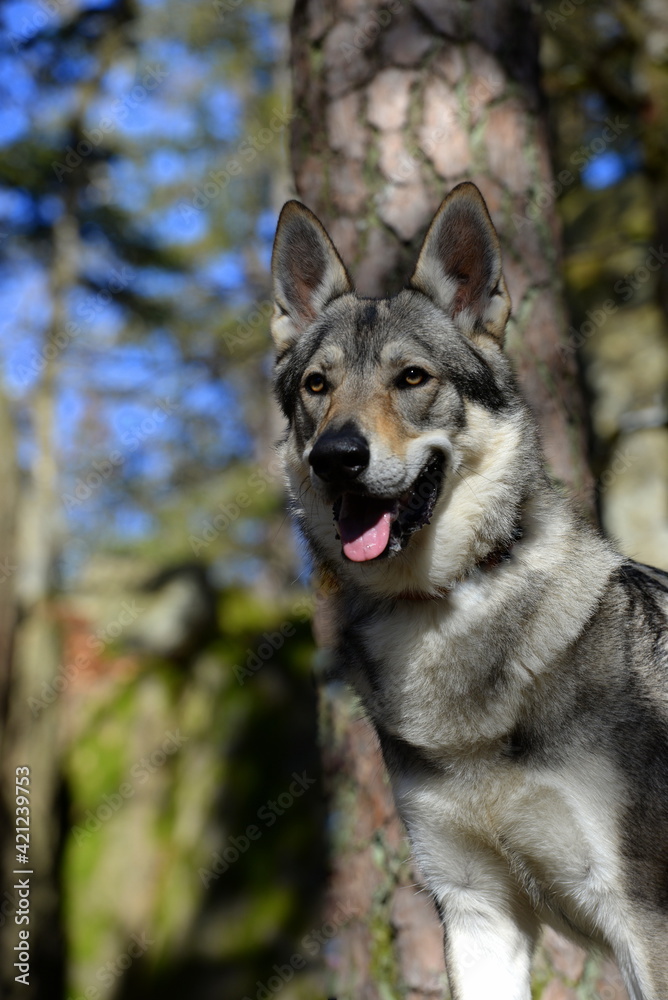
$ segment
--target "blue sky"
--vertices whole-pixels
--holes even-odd
[[[99,169],[94,162],[98,149],[82,156],[91,186],[82,193],[86,211],[111,210],[170,262],[169,266],[133,264],[119,289],[112,276],[122,271],[124,261],[115,260],[105,222],[83,229],[77,284],[67,297],[67,322],[77,324],[63,346],[54,349],[48,244],[40,252],[40,226],[53,224],[63,213],[65,185],[45,175],[50,191],[38,194],[29,186],[0,187],[0,352],[5,384],[18,409],[29,413],[31,395],[44,367],[44,351],[56,350],[58,373],[57,418],[53,436],[61,461],[63,490],[92,465],[114,451],[123,453],[122,474],[69,516],[73,532],[152,532],[157,526],[150,511],[138,508],[131,483],[155,485],[154,497],[174,487],[180,462],[197,460],[203,476],[252,453],[239,382],[206,364],[206,352],[216,348],[216,323],[241,321],[253,302],[247,290],[247,253],[267,267],[276,217],[261,205],[257,222],[257,195],[244,195],[244,177],[231,190],[185,220],[182,207],[243,134],[248,95],[258,97],[271,76],[256,73],[275,53],[271,18],[247,5],[238,17],[246,18],[249,50],[246,79],[236,69],[225,83],[225,59],[239,59],[223,34],[208,48],[190,49],[183,38],[140,31],[135,60],[117,59],[102,75],[84,111],[84,129],[95,132],[104,118],[111,120],[102,142],[113,158]],[[59,25],[59,13],[46,16],[39,4],[9,1],[0,13],[5,29],[5,48],[0,54],[0,147],[11,153],[32,134],[52,146],[66,183],[75,163],[69,127],[80,83],[98,74],[94,47],[74,47],[56,57],[52,35]],[[173,322],[138,323],[125,293],[173,312]],[[174,412],[145,436],[135,433],[154,413],[157,400],[176,400]],[[165,80],[152,89],[136,90],[147,72],[161,66]],[[20,447],[21,462],[28,463],[32,452],[29,423],[22,422],[26,436]],[[36,83],[36,68],[51,64],[54,81]],[[148,12],[170,6],[166,0],[143,3]],[[85,2],[80,9],[102,9],[111,3]],[[244,207],[246,198],[255,209],[251,216]]]

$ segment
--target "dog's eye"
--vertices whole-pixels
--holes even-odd
[[[412,366],[403,371],[396,380],[396,384],[398,388],[412,388],[421,385],[427,381],[432,377],[425,371],[418,367]]]
[[[304,385],[307,391],[312,394],[319,394],[324,392],[327,387],[327,383],[325,377],[319,373],[312,373],[305,381]]]

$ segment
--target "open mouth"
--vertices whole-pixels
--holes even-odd
[[[387,499],[346,492],[334,502],[333,512],[344,556],[354,562],[363,562],[395,554],[403,548],[414,533],[429,523],[441,488],[446,460],[441,453],[432,457],[407,491],[398,498]]]

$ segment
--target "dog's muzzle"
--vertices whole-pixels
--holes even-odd
[[[308,456],[312,470],[328,488],[331,497],[335,497],[333,512],[344,558],[354,562],[364,562],[399,552],[407,543],[411,535],[429,522],[439,495],[445,467],[445,456],[440,452],[434,452],[411,485],[402,495],[388,498],[375,496],[358,480],[369,467],[371,457],[369,443],[357,426],[351,421],[338,428],[329,428],[317,439]]]
[[[445,456],[441,453],[433,455],[408,489],[399,498],[380,498],[351,490],[344,490],[334,503],[333,512],[344,557],[353,562],[364,562],[396,554],[404,548],[413,534],[430,522],[440,492],[445,470]]]

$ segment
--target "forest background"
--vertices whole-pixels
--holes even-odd
[[[429,94],[431,124],[461,160],[451,183],[471,173],[456,136],[482,136],[511,172],[509,186],[481,183],[499,227],[518,313],[510,336],[520,345],[523,329],[555,328],[559,363],[530,362],[558,399],[562,367],[587,403],[570,429],[584,466],[554,468],[627,554],[668,569],[668,182],[668,15],[660,0],[562,0],[530,6],[521,0],[299,2],[293,22],[295,101],[291,84],[290,5],[249,0],[5,1],[0,12],[0,696],[2,735],[0,961],[5,996],[24,996],[17,959],[29,939],[30,997],[98,1000],[181,996],[257,1000],[325,997],[418,1000],[445,995],[442,961],[433,915],[422,911],[403,838],[391,845],[369,828],[363,857],[380,873],[392,869],[392,886],[379,875],[357,899],[330,890],[330,873],[350,850],[351,787],[334,788],[344,715],[330,707],[346,693],[314,685],[321,660],[313,645],[308,561],[285,516],[274,446],[282,426],[269,390],[269,259],[278,210],[296,190],[317,209],[319,178],[360,134],[345,99],[375,87],[361,115],[374,149],[360,138],[360,173],[339,172],[338,196],[359,220],[357,235],[339,227],[353,259],[365,232],[366,261],[379,260],[384,239],[395,241],[398,266],[426,226],[437,185],[452,186],[437,153],[391,144],[412,127],[397,111],[395,77],[372,76],[386,61],[415,75],[432,70],[437,43],[449,53]],[[524,178],[529,147],[505,112],[515,99],[466,33],[469,12],[478,22],[508,17],[517,37],[535,39],[538,77],[528,110],[552,163]],[[540,952],[534,994],[544,1000],[623,1000],[615,968],[551,936]],[[307,95],[323,74],[341,103],[327,117],[326,149]],[[447,101],[464,87],[458,61],[483,78],[453,130]],[[415,165],[434,168],[429,197],[414,198]],[[30,925],[15,922],[27,906],[15,869],[29,870]],[[534,309],[548,277],[556,297],[548,317]],[[539,229],[548,240],[547,264],[530,241]],[[30,817],[30,839],[17,839],[17,815]],[[375,762],[363,783],[387,789]],[[521,212],[512,208],[517,178],[525,198]],[[356,759],[377,759],[361,739]],[[400,115],[390,135],[384,115]]]

